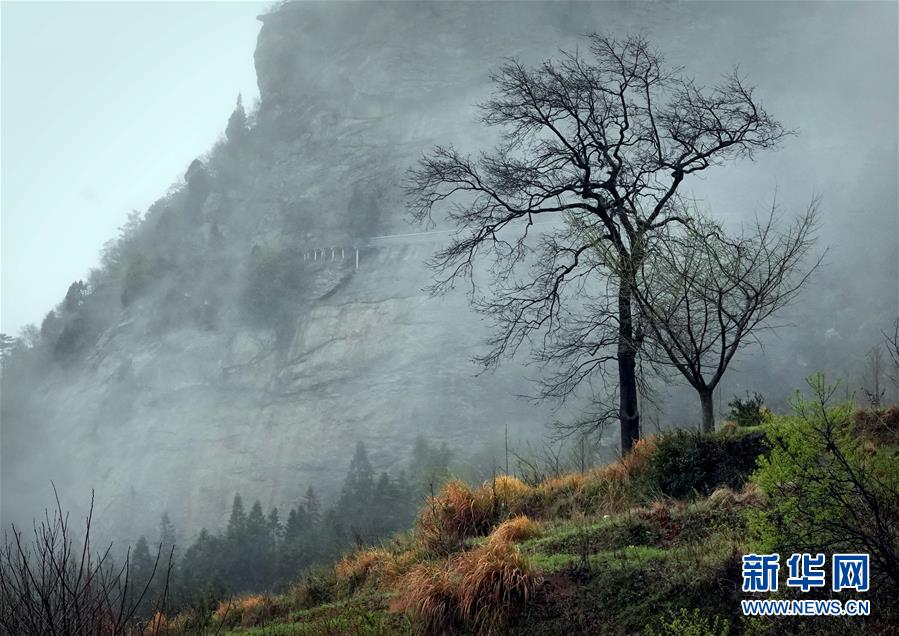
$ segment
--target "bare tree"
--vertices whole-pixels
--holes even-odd
[[[171,559],[167,572],[160,568],[161,546],[157,551],[151,572],[145,574],[146,580],[136,580],[131,570],[130,549],[121,565],[113,563],[110,544],[101,552],[94,554],[90,543],[94,495],[85,523],[83,538],[77,542],[58,498],[52,517],[48,512],[40,523],[35,522],[30,542],[14,525],[0,548],[0,634],[25,634],[36,635],[75,634],[87,636],[111,636],[133,633],[133,628],[142,633],[157,634],[159,621],[147,632],[140,628],[146,617],[139,615],[139,608],[149,599],[148,592],[154,579],[163,581],[161,596],[150,603],[155,612],[164,611],[171,572]]]
[[[895,387],[899,388],[899,318],[896,318],[893,323],[893,328],[891,333],[883,332],[884,343],[890,357],[891,365],[889,376]]]
[[[866,365],[863,373],[861,389],[871,407],[877,409],[882,406],[886,392],[886,389],[883,384],[884,367],[885,363],[883,354],[883,350],[879,344],[871,348],[866,355]]]
[[[695,216],[684,225],[670,226],[652,238],[635,276],[634,294],[647,332],[646,354],[661,363],[673,366],[700,395],[703,431],[714,430],[713,393],[737,352],[757,340],[760,331],[776,327],[769,320],[793,299],[822,260],[809,258],[814,243],[818,203],[814,200],[804,213],[782,231],[778,229],[775,204],[767,216],[736,236],[728,237],[716,222]]]
[[[641,340],[633,316],[635,274],[643,258],[647,239],[669,224],[681,221],[672,202],[681,184],[690,175],[737,158],[752,158],[755,151],[775,146],[788,132],[764,111],[736,70],[710,89],[666,65],[662,57],[640,36],[622,40],[593,34],[588,41],[589,56],[567,51],[533,69],[509,60],[494,75],[495,94],[482,107],[483,124],[501,129],[500,145],[473,158],[450,147],[437,147],[410,171],[410,209],[419,222],[432,222],[435,209],[449,202],[448,218],[458,231],[451,244],[435,255],[432,264],[438,274],[434,292],[444,291],[461,277],[471,283],[473,304],[493,319],[496,333],[482,362],[489,367],[506,355],[513,355],[525,341],[534,345],[540,360],[564,365],[570,370],[555,392],[568,392],[608,363],[616,363],[622,452],[627,452],[639,436],[637,354]],[[535,259],[529,259],[528,232],[537,217],[572,215],[593,226],[627,266],[612,274],[588,258],[593,245],[564,230],[543,235]],[[612,296],[592,316],[579,297],[586,281],[609,284]],[[474,264],[483,257],[492,262],[491,280],[484,286],[477,284]],[[557,347],[559,330],[573,320],[574,343]],[[525,274],[518,266],[535,260]]]

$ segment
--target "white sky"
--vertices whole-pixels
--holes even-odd
[[[0,3],[2,64],[0,70],[0,144],[0,331],[16,335],[27,323],[40,323],[45,313],[61,300],[69,284],[98,264],[102,243],[113,237],[132,209],[144,210],[181,176],[192,159],[209,148],[223,131],[239,91],[249,108],[258,96],[252,57],[261,23],[255,19],[271,2],[4,2]]]

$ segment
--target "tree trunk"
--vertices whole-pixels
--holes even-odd
[[[631,305],[632,301],[630,292],[623,283],[619,288],[618,297],[619,323],[617,356],[618,360],[619,386],[619,412],[621,436],[621,451],[622,457],[631,450],[640,436],[636,373],[636,350],[633,340],[633,330]]]
[[[699,390],[699,395],[701,404],[702,416],[702,431],[708,433],[713,432],[715,428],[715,424],[713,402],[713,389]]]

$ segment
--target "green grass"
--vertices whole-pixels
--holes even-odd
[[[348,634],[363,636],[379,636],[391,634],[411,634],[411,629],[404,617],[389,613],[384,598],[372,596],[324,604],[310,609],[293,612],[288,616],[278,620],[270,625],[247,628],[236,628],[222,632],[222,636],[310,636]]]

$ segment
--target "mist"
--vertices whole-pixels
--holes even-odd
[[[738,66],[766,108],[793,132],[776,149],[708,171],[684,184],[683,194],[727,228],[744,227],[773,204],[788,221],[818,196],[821,210],[816,253],[825,257],[808,285],[756,344],[740,352],[715,394],[719,417],[731,398],[758,391],[771,409],[782,409],[807,375],[822,370],[857,397],[871,387],[871,353],[899,315],[899,196],[897,192],[897,6],[893,3],[300,3],[269,7],[252,5],[142,5],[139,20],[177,21],[183,28],[160,26],[164,47],[128,42],[136,9],[114,4],[3,6],[3,330],[17,339],[4,357],[2,383],[2,522],[24,523],[52,503],[51,480],[67,505],[82,512],[93,488],[102,536],[124,542],[156,534],[160,516],[167,512],[182,544],[226,525],[234,496],[289,511],[312,485],[326,505],[336,500],[360,441],[375,473],[414,472],[416,439],[452,454],[443,467],[477,481],[491,476],[552,434],[554,423],[575,421],[591,408],[589,390],[563,403],[528,400],[540,370],[527,362],[527,351],[485,373],[474,363],[491,331],[460,288],[440,298],[423,291],[435,278],[426,261],[449,241],[451,227],[442,217],[430,228],[409,222],[404,187],[408,168],[437,144],[475,153],[498,141],[497,132],[479,123],[477,104],[491,96],[491,72],[511,56],[531,65],[584,45],[585,33],[639,33],[704,86]],[[698,427],[699,407],[684,383],[659,381],[654,403],[645,405],[643,432]],[[67,68],[63,44],[88,40],[96,44],[91,67]],[[614,425],[595,440],[595,463],[618,456]],[[258,87],[247,86],[246,72],[252,62]],[[58,43],[37,54],[28,42]],[[97,92],[108,108],[95,110]]]

